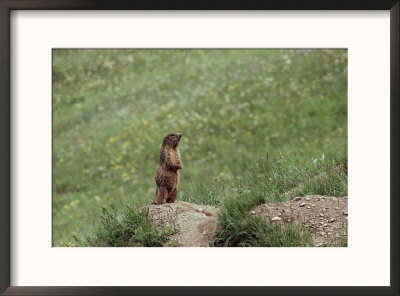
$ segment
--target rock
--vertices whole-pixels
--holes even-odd
[[[257,213],[254,211],[255,210],[251,211],[251,214],[255,215]]]
[[[299,207],[301,207],[305,206],[305,203],[303,202],[299,204]]]
[[[307,201],[311,200],[310,199],[310,197],[308,196],[304,199]]]
[[[297,201],[301,200],[301,197],[296,197],[292,200]]]
[[[308,206],[305,208],[309,209],[312,207]]]
[[[212,236],[218,228],[218,215],[220,211],[217,207],[201,205],[201,206],[187,202],[177,201],[178,202],[159,205],[152,205],[146,206],[149,211],[149,217],[152,218],[157,226],[169,225],[177,230],[164,245],[167,247],[169,242],[177,241],[181,247],[205,247],[209,246],[212,240]]]
[[[276,216],[277,217],[274,217],[270,220],[273,222],[277,222],[283,220],[281,218]]]

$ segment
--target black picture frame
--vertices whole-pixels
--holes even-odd
[[[229,1],[216,0],[212,1],[152,0],[127,1],[119,0],[108,1],[104,0],[14,0],[6,1],[0,0],[0,181],[0,294],[5,295],[220,295],[375,295],[399,295],[399,155],[399,14],[399,0],[283,0],[279,1],[273,0],[259,1],[255,0],[239,1],[235,0]],[[148,10],[156,9],[161,10],[290,10],[390,10],[390,100],[391,108],[390,113],[391,165],[390,172],[391,176],[390,201],[391,207],[390,278],[390,287],[314,287],[310,286],[306,287],[158,287],[103,287],[99,286],[87,287],[72,286],[68,287],[58,286],[10,286],[10,183],[11,179],[10,154],[10,105],[10,12],[14,10],[40,10],[113,10],[117,9]]]

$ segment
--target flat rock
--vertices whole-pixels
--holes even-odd
[[[212,240],[214,234],[218,228],[218,215],[220,211],[217,207],[205,205],[197,205],[192,203],[177,201],[178,202],[158,205],[152,205],[148,206],[149,212],[149,216],[154,220],[157,225],[162,226],[166,225],[172,227],[178,231],[172,235],[169,240],[164,246],[168,247],[171,244],[176,244],[176,242],[183,247],[208,247]]]

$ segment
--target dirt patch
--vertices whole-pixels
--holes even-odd
[[[256,207],[250,213],[268,219],[274,223],[294,223],[301,224],[311,232],[314,246],[342,246],[344,242],[347,242],[347,225],[348,197],[332,197],[315,195],[311,196],[297,197],[290,201],[282,203],[263,204]],[[169,225],[177,230],[164,245],[166,247],[176,246],[187,247],[208,247],[212,240],[214,234],[218,229],[218,215],[220,211],[216,206],[198,205],[186,202],[179,201],[174,203],[148,206],[150,217],[154,220],[157,225],[161,226]]]
[[[312,234],[313,242],[315,246],[330,246],[343,245],[343,240],[347,242],[347,231],[348,197],[331,197],[315,195],[313,196],[297,197],[290,201],[282,203],[270,204],[262,204],[253,209],[252,213],[268,219],[274,223],[298,223],[304,225]]]
[[[159,205],[149,205],[149,215],[154,220],[157,225],[168,225],[177,229],[177,232],[171,236],[169,240],[164,246],[199,247],[208,247],[211,242],[213,235],[217,230],[218,224],[218,215],[220,211],[217,207],[202,205],[198,205],[186,202],[178,201],[178,202]]]

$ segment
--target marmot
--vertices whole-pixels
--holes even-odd
[[[177,133],[166,135],[162,144],[160,155],[158,168],[155,176],[156,188],[156,195],[154,200],[152,204],[174,203],[177,197],[177,187],[179,180],[179,174],[178,170],[182,169],[182,164],[180,160],[180,156],[178,146],[181,138],[181,134]]]

